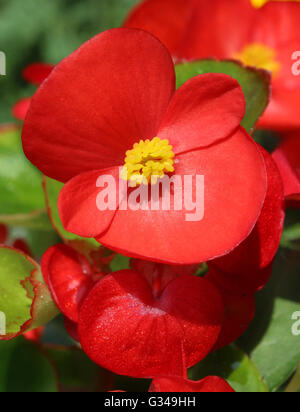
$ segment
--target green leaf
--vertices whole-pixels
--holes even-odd
[[[117,254],[110,264],[110,269],[114,272],[127,269],[130,269],[130,258],[124,256],[119,254]]]
[[[240,341],[240,345],[249,354],[267,383],[271,391],[275,391],[288,380],[297,368],[300,358],[300,351],[299,336],[296,336],[291,332],[296,320],[291,318],[295,312],[299,312],[300,308],[300,297],[299,293],[300,287],[300,256],[299,252],[285,250],[281,250],[276,260],[272,277],[270,281],[264,290],[257,295],[257,313],[254,321],[247,332]]]
[[[38,327],[45,324],[54,318],[59,312],[51,297],[51,295],[43,280],[38,264],[17,250],[6,247],[0,247],[0,311],[5,317],[6,334],[0,337],[0,339],[10,339],[21,333]]]
[[[58,373],[58,379],[63,391],[73,392],[76,391],[94,392],[99,384],[98,380],[100,376],[99,372],[101,369],[87,357],[83,351],[75,347],[45,346],[43,348],[48,354],[50,358],[55,365]]]
[[[55,244],[60,243],[60,239],[57,234],[54,230],[42,230],[28,229],[24,227],[11,227],[9,233],[9,244],[13,244],[16,239],[22,239],[28,246],[30,250],[32,256],[36,259],[41,259],[43,255],[48,249],[50,247]]]
[[[0,342],[0,393],[33,392],[49,392],[53,393],[58,391],[55,370],[52,364],[42,352],[37,345],[25,340],[22,336],[12,341],[6,342]]]
[[[297,224],[290,226],[284,229],[283,235],[282,238],[285,241],[289,242],[293,241],[300,240],[300,225],[298,222]]]
[[[211,354],[204,360],[196,366],[190,371],[190,377],[194,380],[199,380],[209,376],[218,376],[226,379],[231,386],[238,392],[247,393],[263,393],[269,391],[259,372],[256,367],[245,353],[236,347],[234,346],[229,346]]]
[[[298,368],[298,369],[287,387],[285,391],[287,393],[300,393],[300,364]]]
[[[47,177],[43,177],[43,182],[44,192],[50,220],[54,228],[62,239],[67,242],[77,240],[84,241],[92,246],[99,248],[99,243],[95,239],[91,239],[83,238],[66,231],[64,228],[60,218],[57,204],[58,200],[59,194],[64,185],[56,180],[51,179]]]
[[[229,75],[238,81],[243,89],[246,100],[246,114],[242,123],[242,126],[249,132],[255,125],[259,118],[263,113],[269,101],[270,89],[270,80],[268,75],[266,72],[252,68],[244,67],[240,63],[232,61],[219,61],[211,59],[212,60],[200,60],[192,62],[179,64],[176,67],[177,89],[188,80],[195,76],[207,73],[223,73]]]
[[[49,227],[48,219],[45,210],[45,204],[42,187],[42,174],[28,161],[23,152],[20,131],[17,127],[11,126],[0,130],[0,191],[1,195],[0,214],[0,222],[12,225],[17,223],[31,227]]]

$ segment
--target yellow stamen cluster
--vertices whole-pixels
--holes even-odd
[[[258,8],[259,8],[265,5],[269,0],[251,0],[251,2],[253,6],[253,7]]]
[[[274,1],[275,0],[254,0],[250,0],[252,5],[253,5],[254,8],[259,8],[263,7],[266,3],[268,3],[272,1]],[[276,0],[275,1],[280,2],[286,2],[291,0]],[[300,0],[292,0],[290,1],[299,2]]]
[[[146,184],[150,183],[155,184],[159,178],[161,178],[166,174],[174,172],[174,160],[175,156],[171,146],[168,140],[162,140],[156,137],[151,140],[148,139],[144,141],[142,140],[138,143],[134,144],[133,149],[126,152],[125,164],[121,173],[121,178],[130,182],[137,186],[143,183]]]
[[[274,76],[279,72],[281,68],[281,64],[276,59],[276,52],[271,48],[262,44],[256,43],[252,43],[254,44],[247,45],[241,52],[234,54],[234,58],[241,61],[244,64],[248,66],[252,66],[270,71]]]

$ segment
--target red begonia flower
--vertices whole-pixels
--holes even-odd
[[[23,71],[22,75],[24,79],[28,82],[38,86],[49,76],[54,67],[53,65],[41,63],[35,63],[26,67]],[[12,112],[14,117],[19,120],[24,121],[30,106],[32,98],[28,97],[20,100],[13,106]]]
[[[101,273],[96,274],[90,264],[86,257],[78,253],[69,246],[60,244],[52,247],[44,254],[42,261],[42,273],[54,300],[61,312],[73,322],[78,322],[78,314],[81,303],[85,297],[102,275]]]
[[[299,70],[299,63],[292,57],[299,48],[300,36],[300,27],[298,23],[300,18],[300,4],[295,2],[271,2],[259,9],[252,8],[250,0],[233,0],[229,1],[219,0],[193,0],[185,1],[185,7],[181,2],[165,1],[162,9],[159,1],[154,0],[146,0],[136,7],[133,12],[126,20],[125,26],[142,28],[157,35],[166,45],[175,57],[183,59],[193,59],[214,57],[220,59],[238,59],[247,65],[265,69],[273,72],[273,95],[269,106],[259,125],[264,128],[283,129],[294,129],[300,127],[300,79],[291,71],[294,63],[295,70]],[[183,15],[180,26],[173,23],[180,20]]]
[[[125,21],[124,26],[128,28],[136,28],[145,30],[153,34],[158,38],[166,45],[173,56],[177,56],[177,52],[181,48],[183,40],[183,34],[186,31],[188,23],[190,19],[192,10],[191,6],[194,0],[147,0],[136,6]]]
[[[272,155],[278,167],[282,177],[284,185],[285,196],[288,202],[300,202],[300,134],[296,133],[286,137],[281,145]]]
[[[149,392],[192,392],[215,393],[235,393],[231,386],[223,379],[215,376],[208,377],[200,381],[193,381],[180,377],[170,377],[158,377],[153,380]]]
[[[23,78],[29,83],[32,83],[38,86],[49,76],[54,67],[54,65],[47,64],[43,63],[33,63],[25,68],[22,73]]]
[[[34,329],[23,334],[24,338],[28,340],[36,343],[40,343],[45,331],[45,327],[43,326],[40,327],[35,329]]]
[[[19,120],[24,121],[27,113],[31,104],[32,98],[26,98],[19,100],[13,107],[12,112],[14,117]]]
[[[6,226],[2,224],[0,224],[0,244],[4,244],[6,242],[8,234],[8,231]]]
[[[59,200],[60,215],[66,229],[83,237],[95,237],[102,244],[127,256],[144,258],[165,263],[192,264],[214,258],[229,252],[249,235],[260,213],[266,190],[265,166],[262,157],[253,141],[239,125],[244,116],[245,102],[242,90],[235,80],[223,74],[210,74],[194,77],[175,92],[175,78],[173,62],[168,52],[160,42],[149,34],[140,30],[114,29],[101,34],[85,44],[56,67],[35,95],[23,129],[23,142],[25,154],[44,174],[68,184],[62,190]],[[175,174],[179,177],[201,175],[205,177],[205,214],[203,220],[196,222],[186,222],[186,211],[156,211],[110,210],[100,211],[96,202],[99,189],[95,186],[99,178],[109,175],[115,178],[118,191],[119,168],[123,166],[126,152],[142,139],[152,139],[158,135],[160,145],[165,138],[173,145]],[[189,248],[181,247],[188,242]]]
[[[277,167],[271,156],[261,147],[267,169],[268,183],[268,190],[264,205],[260,216],[254,229],[248,238],[230,253],[209,263],[209,267],[215,270],[220,283],[228,290],[232,290],[236,292],[248,293],[256,291],[264,286],[270,276],[272,263],[279,247],[284,224],[285,212],[285,205],[282,180]]]
[[[149,283],[144,276],[130,270],[125,270],[107,276],[98,282],[85,299],[80,309],[79,320],[79,338],[83,349],[92,360],[103,367],[119,374],[135,377],[152,377],[162,375],[184,375],[185,366],[189,367],[195,365],[209,353],[216,342],[220,333],[223,319],[223,306],[221,297],[216,287],[204,279],[193,276],[184,276],[169,282],[159,295],[154,293]]]
[[[246,294],[239,292],[234,293],[225,289],[215,281],[219,279],[220,274],[215,270],[211,269],[205,277],[205,279],[216,285],[223,299],[224,307],[224,318],[221,333],[217,342],[213,349],[215,351],[221,348],[225,347],[234,342],[238,339],[245,333],[253,319],[255,314],[255,298],[254,293]]]

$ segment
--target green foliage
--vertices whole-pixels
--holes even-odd
[[[291,218],[289,213],[281,245],[290,250],[282,249],[276,261],[274,272],[270,284],[257,296],[257,315],[252,325],[237,346],[230,346],[212,354],[189,372],[191,378],[197,380],[210,375],[222,376],[239,392],[300,391],[299,363],[300,355],[299,337],[292,335],[293,313],[300,310],[300,266],[299,241],[300,237],[299,214],[295,212]],[[1,100],[0,105],[0,124],[12,121],[11,108],[17,99],[34,94],[35,86],[27,85],[21,77],[21,71],[26,65],[36,61],[42,61],[56,64],[91,37],[107,29],[120,26],[128,10],[139,0],[0,0],[0,28],[1,50],[7,55],[7,77],[0,77]],[[0,221],[11,226],[10,241],[19,238],[26,240],[35,257],[40,258],[47,248],[59,241],[56,233],[66,242],[83,240],[76,236],[65,231],[59,217],[57,201],[62,184],[46,177],[44,186],[49,214],[56,232],[51,227],[45,205],[40,172],[32,166],[23,154],[19,128],[14,127],[0,132]],[[84,353],[77,349],[64,346],[34,345],[20,336],[8,342],[0,341],[0,392],[58,392],[57,377],[63,390],[83,391],[107,390],[108,375],[87,359]],[[45,324],[59,313],[43,280],[39,265],[14,250],[0,247],[0,310],[6,314],[8,338],[17,333],[27,321],[29,329]],[[209,72],[225,73],[238,80],[242,87],[246,98],[247,107],[243,125],[250,132],[269,101],[269,80],[263,72],[245,68],[237,63],[211,60],[197,61],[176,66],[177,88],[193,76]],[[71,343],[61,324],[59,333],[56,320],[46,327],[45,342],[66,345]],[[116,380],[115,388],[129,390],[147,390],[149,381],[114,376]],[[110,264],[113,271],[129,267],[129,259],[118,254]],[[257,139],[271,150],[270,137],[265,132],[257,134]],[[89,247],[99,247],[94,239],[84,239],[84,243]],[[31,321],[31,311],[35,296],[35,317]]]
[[[89,359],[80,349],[75,347],[51,346],[45,346],[44,349],[56,367],[59,381],[63,391],[70,391],[74,392],[75,390],[89,392],[96,391],[98,382],[101,376],[99,372],[100,368]]]
[[[280,252],[275,263],[274,272],[271,280],[263,291],[258,294],[257,301],[257,314],[255,320],[241,340],[239,345],[249,354],[267,383],[271,391],[274,391],[281,387],[291,376],[298,366],[300,354],[299,336],[295,336],[292,332],[292,328],[296,321],[292,319],[293,314],[300,310],[300,298],[299,294],[300,286],[300,260],[299,252],[285,250]]]
[[[12,120],[11,108],[16,101],[23,97],[32,95],[35,89],[24,82],[21,78],[21,71],[26,65],[36,61],[42,61],[56,64],[90,38],[107,29],[120,26],[130,7],[137,3],[137,0],[23,0],[0,1],[0,27],[1,51],[6,52],[7,62],[7,77],[0,77],[1,100],[0,105],[0,124]]]
[[[255,392],[268,392],[268,388],[258,370],[254,364],[245,353],[236,347],[230,346],[231,347],[224,348],[210,355],[203,361],[191,370],[190,375],[193,380],[199,380],[209,376],[219,376],[227,380],[232,387],[238,392],[248,393]]]
[[[0,342],[0,359],[1,363],[0,374],[0,393],[9,392],[9,393],[22,392],[57,392],[58,389],[55,370],[51,362],[37,346],[30,342],[26,341],[23,337],[21,337],[9,342]]]
[[[6,338],[10,338],[22,331],[30,330],[45,324],[55,317],[59,313],[44,282],[38,264],[17,251],[6,247],[0,247],[0,311],[4,313],[6,318]]]
[[[0,191],[1,195],[0,214],[0,221],[4,223],[20,223],[34,226],[47,224],[47,220],[45,214],[45,203],[42,188],[42,178],[41,174],[27,159],[23,153],[20,130],[15,127],[9,127],[0,132]]]

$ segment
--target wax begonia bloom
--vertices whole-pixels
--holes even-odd
[[[95,273],[92,267],[86,257],[78,253],[70,247],[66,245],[55,245],[49,249],[44,255],[42,261],[42,273],[56,304],[63,314],[72,322],[78,322],[78,314],[81,303],[85,297],[95,284],[103,275],[102,273]]]
[[[300,4],[296,2],[270,2],[261,8],[257,9],[252,6],[250,0],[233,0],[229,1],[219,0],[188,0],[184,3],[171,0],[164,0],[164,5],[161,9],[158,0],[146,0],[136,7],[125,22],[125,27],[138,27],[153,33],[164,42],[176,59],[197,59],[213,57],[219,59],[237,59],[247,65],[270,71],[272,75],[272,98],[270,104],[259,123],[260,127],[278,130],[293,129],[298,129],[300,125],[299,107],[300,103],[300,81],[297,75],[299,67],[295,53],[299,48],[300,36],[300,28],[298,23],[300,18]],[[173,23],[183,17],[180,27]],[[172,17],[169,21],[169,13]]]
[[[114,29],[101,34],[85,44],[56,67],[34,96],[23,130],[23,143],[25,154],[45,175],[66,183],[61,193],[58,204],[62,221],[66,230],[84,237],[95,237],[101,244],[126,255],[164,263],[192,264],[211,259],[229,252],[249,235],[260,213],[266,191],[265,165],[255,143],[239,125],[245,114],[245,102],[242,90],[237,82],[228,76],[221,74],[210,74],[194,77],[175,92],[175,75],[172,59],[165,47],[151,35],[140,30]],[[169,173],[180,177],[200,175],[205,177],[205,216],[200,222],[186,222],[186,210],[152,211],[149,204],[150,210],[110,210],[100,211],[97,205],[99,190],[95,185],[99,178],[109,175],[114,178],[118,192],[119,170],[124,165],[126,153],[142,140],[148,144],[155,136],[159,144],[168,140],[174,154],[174,172]],[[160,159],[153,163],[159,168]],[[189,248],[181,247],[189,243]]]
[[[223,319],[223,305],[221,297],[216,287],[202,278],[187,275],[173,280],[162,290],[160,295],[154,295],[151,286],[145,277],[131,270],[125,270],[108,275],[98,282],[85,299],[80,309],[79,320],[79,338],[83,349],[94,362],[118,374],[134,377],[146,378],[162,375],[172,375],[183,376],[185,367],[193,366],[205,357],[210,351],[216,342],[220,333]]]
[[[12,113],[15,118],[19,120],[24,121],[27,113],[31,104],[32,98],[25,98],[20,100],[13,106],[12,111]]]
[[[52,71],[54,67],[54,65],[43,63],[33,63],[28,66],[24,69],[22,73],[22,77],[29,83],[35,84],[37,86],[41,85],[42,82],[49,76]]]
[[[284,185],[284,190],[287,201],[291,201],[300,202],[300,137],[299,133],[295,133],[286,137],[283,142],[275,151],[272,155],[274,160],[278,167],[282,177]]]
[[[267,194],[261,214],[250,236],[235,249],[230,253],[209,263],[209,267],[214,270],[215,276],[218,280],[225,288],[233,291],[246,293],[255,292],[263,287],[266,283],[271,273],[272,264],[279,247],[284,224],[285,212],[285,203],[282,178],[276,165],[271,156],[262,148],[260,148],[264,157],[267,169],[268,183],[268,189]]]
[[[209,273],[204,278],[217,286],[223,300],[224,306],[224,316],[221,333],[216,344],[213,349],[214,351],[227,346],[236,341],[246,332],[255,315],[255,298],[254,293],[250,293],[234,292],[227,290],[219,283],[220,274],[218,270],[210,269]],[[228,283],[231,285],[232,279],[229,279]],[[226,281],[224,276],[224,282]]]
[[[183,34],[186,30],[187,25],[191,17],[192,11],[192,4],[194,0],[146,0],[134,7],[124,24],[125,27],[142,29],[153,34],[158,38],[166,45],[173,56],[177,56],[177,52],[181,48],[183,41]]]
[[[29,83],[31,83],[39,87],[45,79],[49,76],[54,67],[53,65],[42,63],[33,63],[25,68],[22,73],[23,78]],[[15,118],[19,120],[24,121],[30,106],[32,98],[28,97],[18,101],[13,107],[12,113]]]
[[[218,377],[212,376],[206,378],[200,381],[193,381],[180,377],[170,377],[158,377],[153,380],[150,387],[149,392],[192,392],[215,393],[233,393],[235,392],[229,384],[223,379]]]
[[[45,332],[45,328],[46,327],[42,326],[41,327],[34,329],[23,334],[24,338],[28,340],[36,343],[40,343],[43,336]]]

